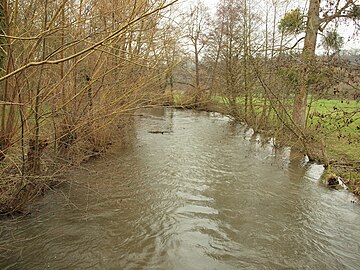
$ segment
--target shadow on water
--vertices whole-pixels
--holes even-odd
[[[12,248],[0,262],[0,269],[247,269],[359,269],[360,211],[358,207],[350,203],[351,194],[327,189],[318,182],[323,170],[323,166],[306,162],[303,158],[295,157],[290,148],[275,149],[270,140],[264,141],[259,135],[219,114],[167,109],[143,110],[136,124],[136,140],[128,147],[118,152],[114,151],[105,158],[94,161],[71,175],[71,185],[58,192],[48,195],[33,207],[33,215],[17,221],[3,221],[1,225],[1,238],[12,243]],[[162,133],[149,133],[149,131],[167,131]]]

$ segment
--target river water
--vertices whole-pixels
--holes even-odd
[[[136,140],[120,151],[113,151],[104,158],[92,161],[70,175],[71,184],[47,195],[33,206],[32,215],[16,220],[0,221],[1,240],[12,244],[3,246],[0,269],[360,269],[360,206],[351,203],[352,195],[345,191],[333,191],[318,182],[324,167],[320,165],[307,163],[303,158],[295,158],[287,147],[276,151],[270,141],[264,141],[250,130],[218,114],[176,110],[146,110],[137,116],[135,136]]]

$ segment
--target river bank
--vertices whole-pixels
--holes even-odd
[[[72,142],[67,144],[65,148],[58,148],[55,142],[48,146],[41,152],[40,162],[40,169],[38,173],[33,174],[28,170],[29,156],[29,150],[28,154],[21,158],[22,153],[15,147],[12,148],[6,159],[0,163],[0,216],[11,216],[26,215],[30,213],[29,206],[43,196],[50,190],[56,189],[67,183],[66,176],[70,174],[74,170],[81,167],[89,161],[106,156],[106,153],[111,149],[120,149],[129,142],[133,134],[133,115],[126,115],[113,120],[113,125],[106,125],[100,130],[86,134],[77,135]],[[30,149],[30,146],[25,146]]]
[[[316,161],[325,165],[325,171],[322,180],[325,184],[328,184],[330,188],[340,189],[344,188],[341,183],[345,184],[347,189],[360,199],[360,142],[355,139],[348,142],[345,136],[334,139],[334,136],[316,139],[316,135],[311,135],[314,140],[310,147],[314,153],[319,153],[314,155]],[[239,118],[239,114],[231,109],[224,103],[208,97],[198,104],[193,104],[193,96],[178,96],[174,99],[173,107],[181,109],[194,109],[198,111],[217,112],[222,114],[231,116],[235,120],[240,122],[245,125],[252,127],[252,123],[246,124],[243,119]],[[258,126],[256,131],[268,137],[276,138],[278,146],[290,146],[295,150],[307,154],[302,143],[290,131],[283,127],[279,133],[276,126],[266,125],[265,129]],[[309,126],[309,132],[315,134],[320,132],[312,129],[314,126]],[[335,178],[338,184],[334,185],[334,182],[329,183],[329,179],[333,179]],[[324,110],[321,104],[313,106],[316,108],[319,107]]]
[[[119,134],[124,133],[121,137],[118,141],[112,139],[111,143],[107,142],[105,147],[101,150],[89,151],[85,154],[76,153],[81,156],[75,164],[65,163],[54,165],[57,157],[51,156],[46,158],[45,173],[38,176],[31,176],[23,177],[18,174],[2,174],[3,180],[0,187],[1,194],[0,199],[0,208],[2,215],[27,214],[26,207],[43,195],[48,190],[62,185],[64,181],[63,176],[65,172],[73,170],[73,166],[80,166],[79,160],[83,163],[84,161],[104,155],[109,148],[117,148],[125,143],[129,138],[129,133],[133,134],[134,131],[130,131],[131,125],[127,125],[125,133],[124,128],[116,129]],[[342,156],[332,155],[328,161],[322,180],[325,184],[329,183],[328,179],[338,179],[345,183],[348,190],[360,198],[360,175],[359,164],[353,160],[347,160]],[[180,109],[187,109],[199,111],[215,112],[232,117],[236,121],[240,121],[237,116],[232,114],[227,107],[222,104],[208,101],[196,106],[190,103],[184,104],[170,104],[169,107]],[[261,130],[256,131],[267,139],[276,137],[276,147],[290,146],[297,151],[301,152],[303,149],[296,144],[288,144],[291,138],[283,135],[279,136],[272,130]],[[342,188],[341,184],[336,185],[331,181],[331,188]],[[318,159],[320,163],[325,160]],[[119,145],[114,147],[113,143]]]
[[[302,156],[295,157],[288,148],[274,148],[272,143],[230,118],[217,113],[199,112],[192,110],[154,109],[137,113],[135,140],[120,151],[111,148],[103,158],[94,159],[75,170],[67,178],[69,184],[62,187],[60,192],[49,192],[34,204],[32,214],[17,220],[8,220],[1,223],[0,236],[3,241],[11,240],[13,249],[8,251],[0,262],[0,268],[41,269],[45,268],[104,269],[201,269],[214,267],[221,269],[255,268],[260,269],[294,269],[305,265],[312,269],[355,269],[359,258],[357,250],[360,207],[349,203],[353,196],[348,192],[331,190],[318,183],[324,166],[304,161]],[[157,134],[151,131],[166,131]]]

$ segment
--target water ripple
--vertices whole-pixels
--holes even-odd
[[[10,240],[16,248],[0,262],[1,269],[237,269],[359,269],[360,255],[360,209],[350,202],[350,193],[329,190],[317,182],[323,171],[323,166],[293,159],[290,148],[274,149],[271,141],[219,114],[198,113],[189,111],[159,110],[143,112],[149,116],[139,119],[136,132],[137,141],[130,147],[104,160],[98,160],[89,165],[89,171],[74,171],[72,185],[63,188],[62,193],[49,194],[41,201],[34,205],[33,215],[22,220],[2,222],[0,230],[0,238]],[[172,133],[164,135],[148,133],[154,130],[166,130]]]

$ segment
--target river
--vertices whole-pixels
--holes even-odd
[[[70,174],[69,178],[70,184],[46,195],[32,206],[32,214],[24,218],[0,221],[0,235],[2,240],[11,244],[0,249],[0,269],[360,269],[360,206],[351,203],[352,195],[346,191],[330,190],[319,182],[324,166],[308,162],[300,157],[295,159],[289,148],[275,149],[271,140],[265,141],[251,130],[220,114],[167,109],[156,109],[140,111],[136,119],[134,141],[126,147],[118,151],[113,150],[105,157],[90,162]]]

